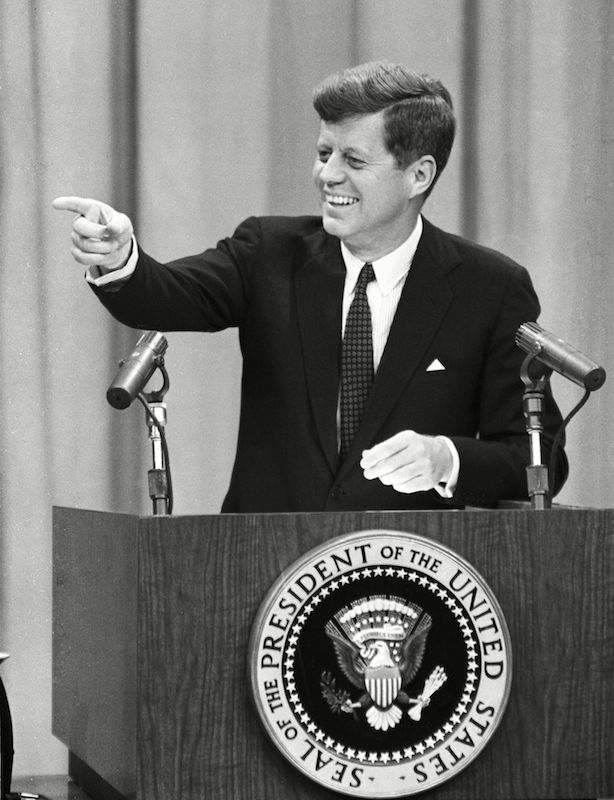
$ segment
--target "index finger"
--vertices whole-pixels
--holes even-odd
[[[63,196],[55,198],[52,202],[53,209],[64,210],[79,214],[86,215],[93,205],[98,206],[99,204],[93,199],[84,198],[75,196]]]

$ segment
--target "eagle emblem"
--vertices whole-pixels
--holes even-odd
[[[412,720],[419,720],[433,693],[439,689],[447,677],[441,667],[436,667],[426,680],[422,691],[415,697],[410,697],[405,690],[415,678],[422,664],[428,635],[432,624],[432,618],[417,605],[398,597],[378,595],[355,600],[351,605],[340,610],[327,624],[325,630],[333,645],[339,667],[351,684],[363,692],[358,700],[353,702],[349,693],[337,689],[334,678],[328,672],[322,673],[321,684],[322,693],[330,708],[337,713],[352,713],[355,709],[364,708],[367,722],[376,730],[387,731],[397,726],[403,717],[402,705],[409,706],[408,715]]]

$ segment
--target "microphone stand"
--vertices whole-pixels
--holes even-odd
[[[541,436],[543,429],[542,416],[544,405],[544,394],[553,370],[536,360],[537,353],[530,353],[525,359],[521,368],[521,378],[525,386],[523,397],[523,409],[526,422],[526,429],[530,439],[531,464],[526,468],[527,476],[528,492],[533,510],[539,510],[549,509],[551,505],[548,476],[548,466],[542,463]]]
[[[146,420],[149,431],[149,438],[151,442],[153,466],[148,472],[148,481],[149,491],[153,504],[153,515],[169,515],[169,491],[168,478],[161,431],[165,428],[167,420],[167,407],[163,400],[170,383],[168,374],[164,365],[164,359],[162,355],[156,363],[163,376],[163,385],[159,390],[143,393],[146,403]]]

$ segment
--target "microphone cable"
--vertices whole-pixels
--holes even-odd
[[[558,449],[559,449],[563,434],[568,424],[574,416],[578,413],[588,400],[591,394],[591,390],[587,389],[582,398],[563,420],[556,433],[553,443],[550,456],[549,472],[552,491],[552,495],[554,494],[556,475],[556,458]]]

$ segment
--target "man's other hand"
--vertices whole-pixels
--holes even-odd
[[[396,491],[407,494],[419,491],[426,491],[448,481],[453,467],[452,455],[446,441],[438,437],[422,435],[410,430],[405,430],[367,450],[363,451],[361,463],[365,478],[370,480],[379,479],[382,483],[393,487]]]
[[[131,251],[133,228],[131,221],[125,214],[118,212],[108,205],[98,200],[78,197],[58,197],[53,202],[53,208],[60,210],[65,210],[78,214],[73,221],[71,235],[71,254],[79,264],[89,267],[99,267],[102,273],[123,267],[127,261]]]

